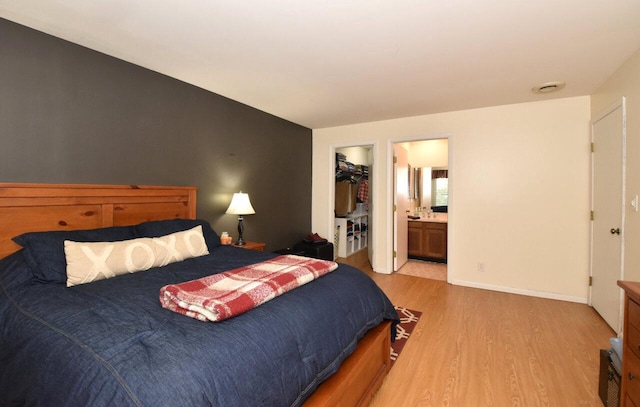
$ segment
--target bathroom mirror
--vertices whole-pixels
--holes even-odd
[[[448,167],[423,167],[410,170],[410,198],[416,199],[414,207],[424,207],[433,209],[435,211],[446,212],[448,204]]]

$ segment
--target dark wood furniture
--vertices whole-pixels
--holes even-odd
[[[177,218],[196,218],[196,187],[137,186],[133,185],[44,184],[0,183],[0,259],[20,249],[11,239],[19,234],[34,231],[70,230],[133,225],[147,221]],[[356,350],[343,363],[340,370],[323,383],[305,403],[305,407],[334,406],[366,406],[390,369],[390,321],[385,321],[368,332],[358,343]],[[254,250],[259,246],[251,246]]]
[[[259,251],[263,252],[266,245],[265,243],[259,242],[245,241],[245,245],[239,246],[234,244],[235,247],[243,248],[251,250]]]
[[[443,222],[410,221],[408,225],[408,256],[414,258],[418,258],[444,262],[447,260],[447,223]]]
[[[636,407],[640,406],[640,282],[618,281],[618,285],[625,290],[624,310],[623,339],[624,345],[622,363],[623,363],[622,382],[620,397],[622,407]]]

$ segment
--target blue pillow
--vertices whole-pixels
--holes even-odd
[[[136,230],[136,238],[147,237],[159,237],[181,231],[187,230],[199,225],[201,225],[206,244],[209,250],[221,245],[219,235],[215,232],[207,221],[198,219],[194,220],[190,219],[175,218],[175,219],[145,222],[135,226]]]
[[[120,226],[86,230],[60,231],[36,232],[28,232],[13,238],[14,242],[23,247],[25,259],[32,270],[35,280],[39,282],[56,282],[65,283],[67,278],[66,273],[66,260],[64,248],[64,241],[69,240],[81,242],[121,241],[137,238],[135,226]]]
[[[24,250],[20,250],[0,260],[0,286],[4,286],[5,289],[10,290],[22,286],[30,284],[32,281],[32,275],[30,271],[31,269],[25,259]]]

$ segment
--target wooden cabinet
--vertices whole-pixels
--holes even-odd
[[[625,290],[625,296],[624,307],[625,309],[623,331],[624,345],[623,349],[622,368],[621,405],[623,407],[640,407],[640,282],[618,281],[618,285]]]
[[[422,222],[414,222],[410,221],[408,225],[408,256],[423,257],[423,227]]]
[[[257,242],[247,241],[246,240],[245,245],[239,246],[237,245],[233,245],[236,247],[243,248],[251,250],[260,251],[264,251],[266,244],[262,242]]]
[[[447,223],[441,222],[433,222],[409,221],[408,230],[408,257],[420,258],[438,261],[446,262],[447,258]]]
[[[368,214],[361,214],[359,215],[351,216],[344,218],[335,218],[336,234],[335,244],[337,247],[338,257],[345,258],[367,247],[368,237]]]

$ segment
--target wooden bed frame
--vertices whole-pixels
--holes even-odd
[[[133,185],[44,184],[0,183],[0,259],[20,249],[10,238],[26,232],[38,231],[89,229],[103,227],[132,225],[147,221],[177,218],[196,219],[196,187],[137,186]],[[305,407],[334,406],[367,406],[390,369],[390,322],[386,321],[368,332],[360,341],[354,353],[344,361],[339,370],[321,385],[305,403]]]

